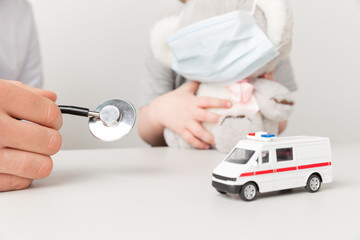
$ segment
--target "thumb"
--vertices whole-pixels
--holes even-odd
[[[199,87],[200,83],[196,81],[192,81],[184,85],[184,90],[188,92],[195,93]]]
[[[20,87],[25,89],[29,91],[47,98],[54,102],[56,102],[57,98],[57,94],[51,91],[41,89],[29,86],[21,82],[17,81],[7,81],[9,82]]]

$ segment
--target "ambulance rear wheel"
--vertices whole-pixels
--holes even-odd
[[[242,199],[246,201],[251,201],[255,199],[256,199],[257,195],[257,187],[255,183],[250,182],[243,185],[243,187],[241,189],[239,194]]]
[[[315,174],[314,174],[310,176],[307,182],[306,187],[305,187],[308,192],[313,193],[317,192],[320,189],[321,185],[321,180],[319,176]]]

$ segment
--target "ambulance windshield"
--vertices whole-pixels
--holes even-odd
[[[229,156],[225,161],[228,162],[239,164],[247,164],[248,162],[251,158],[255,152],[255,151],[238,148],[236,148]]]

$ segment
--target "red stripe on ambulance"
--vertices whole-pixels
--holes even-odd
[[[264,170],[266,171],[261,171],[255,172],[255,175],[259,175],[272,173],[275,171],[273,170]]]
[[[276,169],[276,172],[284,172],[297,170],[297,167],[287,167],[289,168],[284,168]]]
[[[247,173],[243,173],[239,176],[242,177],[253,176],[254,174],[254,172],[249,172]]]
[[[306,169],[310,168],[323,167],[331,165],[331,162],[328,163],[329,162],[324,163],[314,164],[299,166],[298,169]]]
[[[242,173],[240,176],[240,177],[244,177],[258,175],[268,174],[276,172],[283,172],[299,170],[307,169],[312,168],[323,167],[327,166],[331,166],[333,164],[330,162],[324,162],[326,163],[321,163],[306,165],[304,165],[296,167],[281,168],[279,169],[269,170],[253,172]]]

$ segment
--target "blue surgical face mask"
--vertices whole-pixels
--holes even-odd
[[[244,79],[252,74],[279,55],[279,53],[272,43],[261,29],[257,25],[251,13],[246,11],[235,11],[195,23],[177,32],[168,38],[168,44],[174,56],[172,67],[174,71],[188,79],[211,83],[219,83],[223,85],[229,84]]]

